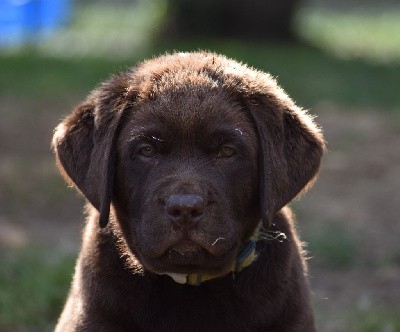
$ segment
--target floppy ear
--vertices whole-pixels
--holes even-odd
[[[311,183],[317,174],[324,149],[324,143],[322,135],[319,129],[314,123],[312,117],[298,107],[276,86],[270,85],[270,91],[252,98],[251,104],[247,106],[254,123],[259,140],[260,206],[265,227],[269,227],[276,212],[288,203]]]
[[[115,76],[92,93],[84,103],[75,108],[73,112],[56,128],[52,144],[56,157],[58,167],[66,180],[73,183],[76,187],[100,213],[99,222],[101,228],[105,227],[108,222],[114,182],[114,173],[116,154],[116,144],[124,108],[126,107],[124,100],[126,90],[125,81],[121,76]]]

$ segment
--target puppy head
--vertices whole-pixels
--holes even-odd
[[[138,258],[146,269],[159,273],[170,272],[186,273],[205,272],[215,274],[228,272],[240,249],[254,231],[261,218],[267,228],[275,213],[307,186],[317,173],[323,149],[322,136],[308,115],[293,104],[270,76],[215,54],[202,53],[168,55],[145,62],[125,74],[112,78],[89,96],[86,102],[77,108],[56,130],[53,143],[61,171],[85,196],[100,213],[100,226],[106,226],[111,203],[114,209],[113,227],[124,240],[128,250]]]

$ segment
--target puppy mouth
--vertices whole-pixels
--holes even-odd
[[[196,260],[198,256],[202,254],[203,248],[197,244],[188,240],[184,240],[170,247],[163,255],[168,255],[168,259],[176,262],[180,261],[184,264],[190,264],[191,261]]]
[[[224,271],[229,268],[236,256],[237,246],[236,242],[231,245],[223,254],[214,255],[206,248],[191,240],[184,239],[184,240],[172,245],[160,256],[146,259],[151,266],[151,270],[157,273],[173,272],[174,273],[205,273],[218,274],[222,271]]]

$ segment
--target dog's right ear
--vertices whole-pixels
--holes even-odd
[[[100,213],[99,223],[101,227],[105,227],[108,222],[113,189],[116,152],[115,146],[122,121],[123,112],[126,107],[125,95],[126,91],[126,80],[120,76],[115,76],[92,93],[84,103],[75,108],[73,112],[56,128],[52,144],[56,157],[58,167],[66,180],[74,185]]]

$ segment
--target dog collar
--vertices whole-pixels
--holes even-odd
[[[246,244],[239,254],[228,273],[234,273],[242,271],[245,268],[249,266],[256,260],[258,256],[256,252],[256,241],[258,237],[259,231],[259,226],[255,233],[252,237]],[[206,281],[218,278],[225,276],[225,275],[197,274],[190,274],[168,273],[163,273],[163,275],[167,275],[172,278],[176,282],[182,284],[186,284],[194,286],[198,286],[202,283]]]

